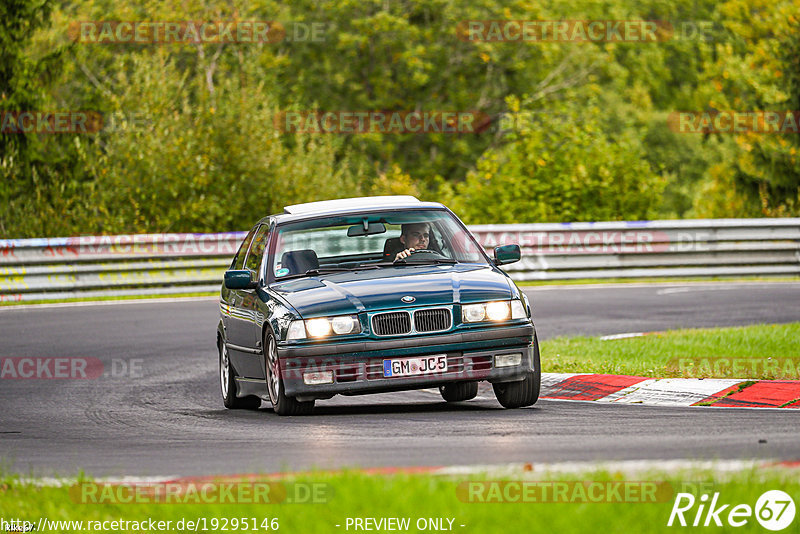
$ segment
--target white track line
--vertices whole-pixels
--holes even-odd
[[[752,281],[724,281],[712,282],[698,281],[694,282],[690,281],[683,282],[679,281],[652,282],[612,283],[604,284],[600,283],[596,284],[574,284],[552,285],[523,285],[519,288],[525,291],[537,291],[595,289],[612,289],[617,290],[623,288],[680,288],[684,287],[695,288],[707,287],[712,289],[722,287],[733,289],[738,286],[751,285],[772,285],[779,284],[798,285],[800,282],[793,280],[778,280],[774,281],[762,280],[756,280]]]
[[[623,339],[631,338],[636,337],[641,337],[651,334],[648,332],[632,332],[628,333],[624,333],[601,336],[599,339],[605,341]]]

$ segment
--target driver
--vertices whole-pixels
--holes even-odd
[[[424,250],[429,247],[430,239],[430,228],[429,223],[412,223],[401,225],[401,235],[399,239],[402,244],[405,248],[396,254],[394,261],[409,257],[415,250]]]

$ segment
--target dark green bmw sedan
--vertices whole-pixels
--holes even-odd
[[[532,405],[538,400],[541,374],[538,344],[527,298],[499,266],[520,260],[519,245],[499,246],[490,258],[459,219],[441,203],[422,202],[409,195],[344,199],[288,206],[283,213],[262,218],[246,236],[224,277],[217,334],[220,384],[224,405],[229,408],[259,408],[261,400],[270,401],[276,413],[283,415],[309,414],[318,400],[338,395],[354,395],[437,387],[445,401],[456,402],[475,398],[480,380],[490,382],[501,405],[509,409]]]

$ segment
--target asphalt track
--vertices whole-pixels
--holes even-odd
[[[541,401],[530,409],[504,410],[489,396],[457,405],[447,405],[429,390],[321,401],[312,417],[278,418],[266,404],[254,412],[225,410],[220,403],[214,335],[218,309],[214,299],[177,302],[146,302],[0,310],[0,357],[82,356],[102,359],[105,369],[125,375],[123,367],[135,364],[134,376],[105,377],[94,380],[0,380],[0,454],[3,470],[36,475],[74,475],[80,470],[102,476],[145,475],[157,476],[301,470],[310,468],[490,464],[502,463],[654,459],[800,459],[800,410],[713,409],[606,405],[578,402]],[[533,301],[537,330],[543,339],[559,335],[595,335],[696,326],[700,327],[800,321],[800,283],[670,284],[525,288]]]

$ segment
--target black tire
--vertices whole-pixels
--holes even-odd
[[[284,391],[283,380],[280,369],[280,362],[277,356],[277,348],[274,335],[269,329],[264,337],[263,349],[265,357],[265,363],[267,387],[269,396],[275,413],[282,416],[303,415],[307,415],[312,413],[315,402],[314,400],[301,402],[295,398],[286,396]]]
[[[510,409],[530,406],[536,403],[540,394],[541,377],[540,356],[539,351],[538,340],[534,334],[533,366],[533,370],[527,372],[524,379],[516,382],[500,383],[493,384],[493,388],[497,399],[502,406]]]
[[[440,392],[444,400],[448,402],[455,402],[466,401],[475,398],[478,392],[478,382],[455,382],[457,383],[447,384],[439,387]]]
[[[224,406],[229,409],[258,409],[261,403],[261,399],[255,396],[237,397],[236,394],[235,371],[230,362],[226,345],[223,339],[220,339],[218,345],[220,371],[219,373],[221,392]]]

